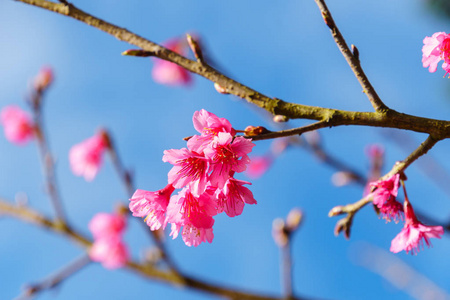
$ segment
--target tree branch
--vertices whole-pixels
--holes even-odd
[[[150,264],[130,261],[126,266],[127,269],[144,277],[159,281],[176,286],[185,287],[214,294],[220,296],[224,296],[230,299],[259,300],[274,300],[279,298],[275,296],[260,295],[232,289],[203,281],[185,274],[180,275],[171,271],[163,271]],[[43,216],[37,212],[27,207],[13,205],[0,198],[0,212],[58,233],[68,238],[85,248],[89,249],[92,245],[92,241],[74,230],[63,226],[59,222],[53,221]],[[304,298],[294,298],[299,300]]]
[[[84,253],[82,256],[73,261],[69,264],[48,278],[37,284],[33,284],[28,286],[22,295],[14,300],[23,300],[28,299],[33,296],[47,289],[51,289],[62,283],[66,279],[80,270],[91,262],[90,258]]]
[[[63,208],[61,199],[59,194],[57,182],[55,174],[55,166],[54,159],[49,147],[48,141],[45,134],[43,118],[42,119],[43,90],[37,90],[33,92],[30,100],[30,104],[33,112],[34,128],[43,172],[46,190],[56,214],[56,216],[63,226],[68,226],[66,217]]]
[[[137,46],[146,51],[152,52],[154,56],[174,63],[192,72],[200,75],[220,85],[229,93],[245,99],[275,115],[284,115],[291,119],[308,119],[328,122],[328,126],[355,125],[381,127],[395,128],[427,133],[442,139],[450,137],[450,122],[425,118],[399,113],[394,110],[386,108],[375,99],[373,88],[366,87],[365,91],[368,95],[372,95],[374,102],[378,108],[377,112],[356,112],[317,107],[291,103],[275,98],[268,97],[222,74],[210,66],[186,58],[157,44],[143,38],[125,29],[99,19],[80,10],[71,4],[61,4],[43,0],[15,0],[49,10],[78,20],[103,31],[121,40]]]
[[[315,0],[321,12],[323,18],[326,24],[330,29],[333,37],[339,49],[349,65],[363,89],[372,105],[377,112],[381,112],[389,109],[382,101],[371,84],[364,72],[361,66],[359,58],[359,52],[353,44],[352,47],[355,51],[351,51],[346,43],[344,38],[340,32],[333,19],[331,13],[328,8],[324,0]]]

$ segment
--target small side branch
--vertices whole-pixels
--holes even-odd
[[[359,52],[356,47],[352,44],[353,51],[351,51],[346,42],[335,23],[333,18],[324,0],[315,0],[321,12],[323,18],[326,24],[330,29],[335,42],[341,52],[352,70],[367,96],[373,107],[375,111],[380,112],[385,111],[389,109],[382,101],[371,84],[364,72],[361,66],[359,58]]]
[[[388,174],[387,174],[382,178],[387,178],[397,173],[405,172],[404,171],[405,169],[420,157],[428,152],[435,144],[441,140],[441,139],[433,137],[432,135],[429,135],[427,139],[403,161],[397,163]]]
[[[336,236],[343,232],[344,232],[344,236],[348,239],[350,238],[351,228],[354,216],[358,211],[366,205],[372,202],[372,197],[369,195],[354,203],[348,204],[344,206],[337,206],[332,209],[329,213],[329,217],[336,216],[342,214],[347,214],[347,216],[337,222],[334,232]]]
[[[59,194],[56,176],[55,175],[55,166],[54,159],[50,150],[47,138],[46,139],[42,114],[43,90],[37,90],[33,92],[30,103],[32,109],[37,143],[39,151],[46,189],[53,207],[55,211],[57,219],[65,226],[67,226],[67,220],[63,208],[61,199]]]
[[[181,286],[206,292],[217,295],[226,297],[231,299],[266,300],[279,299],[279,297],[256,294],[241,291],[221,286],[197,279],[188,275],[184,274],[179,275],[171,271],[165,271],[146,263],[138,263],[131,261],[127,263],[126,269],[147,278],[163,282],[177,286]],[[11,204],[0,198],[0,212],[36,225],[61,234],[79,244],[85,248],[91,247],[92,241],[84,237],[79,233],[71,229],[64,227],[59,223],[48,219],[32,209]],[[294,298],[298,300],[303,298]]]
[[[59,285],[65,280],[80,270],[91,262],[90,258],[85,254],[84,254],[72,262],[38,284],[34,284],[27,286],[23,294],[14,300],[25,300],[30,298],[45,290],[54,288]]]
[[[271,139],[284,137],[296,135],[300,135],[307,132],[312,131],[323,128],[329,126],[327,121],[320,121],[315,123],[307,125],[302,127],[284,130],[275,132],[271,132],[254,136],[247,137],[250,138],[254,141]]]

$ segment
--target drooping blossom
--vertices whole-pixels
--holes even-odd
[[[187,145],[190,150],[200,153],[212,142],[219,132],[225,132],[230,134],[233,136],[237,133],[232,127],[230,123],[227,119],[218,117],[214,114],[203,109],[194,113],[193,120],[194,127],[200,134],[200,136],[196,135],[193,136],[188,140]]]
[[[225,183],[228,179],[231,171],[239,173],[245,171],[247,166],[251,162],[247,154],[251,151],[254,145],[251,141],[243,137],[239,137],[233,138],[230,133],[219,132],[210,145],[204,150],[205,156],[211,160],[211,169],[210,180],[212,185],[222,188]]]
[[[212,229],[214,222],[213,216],[217,214],[216,204],[213,197],[213,192],[209,190],[205,191],[200,197],[196,198],[190,191],[189,186],[179,192],[178,195],[172,196],[167,211],[167,217],[166,222],[171,223],[171,231],[170,235],[175,239],[178,235],[179,231],[183,226],[182,233],[182,238],[187,246],[197,246],[201,243],[207,241],[211,243],[214,237]]]
[[[190,84],[192,80],[190,72],[178,65],[174,63],[164,60],[160,59],[156,59],[154,66],[152,70],[152,76],[154,80],[158,83],[173,86],[184,86]],[[181,55],[185,55],[186,51],[186,45],[184,39],[173,39],[163,44],[166,48],[177,53]]]
[[[29,115],[17,106],[11,105],[2,109],[0,116],[0,120],[4,128],[4,132],[7,139],[11,142],[20,145],[24,144],[34,136],[34,126]]]
[[[101,165],[102,159],[103,154],[109,144],[102,131],[94,136],[80,143],[75,145],[70,149],[69,156],[70,165],[73,173],[78,176],[82,176],[88,181],[92,181],[95,177],[98,172]]]
[[[115,269],[123,267],[127,263],[129,256],[127,248],[123,241],[118,237],[114,236],[112,237],[95,240],[92,246],[89,251],[89,256],[93,261],[100,262],[102,266],[108,269]]]
[[[145,217],[144,221],[145,221],[152,231],[160,229],[163,225],[166,217],[165,215],[170,198],[172,194],[175,189],[170,183],[164,188],[155,192],[151,192],[137,189],[130,200],[129,207],[133,214],[133,216],[140,217]]]
[[[117,214],[101,213],[97,213],[91,220],[88,225],[89,230],[91,231],[95,239],[101,238],[105,238],[109,236],[115,236],[121,234],[125,228],[126,224],[124,216]]]
[[[202,242],[206,242],[211,243],[214,237],[213,230],[213,228],[198,228],[191,225],[193,224],[187,224],[183,227],[182,234],[182,238],[186,245],[188,246],[192,246],[196,247],[202,243]]]
[[[431,244],[430,238],[438,238],[440,239],[444,232],[443,227],[441,226],[428,226],[421,223],[417,218],[415,214],[412,206],[407,198],[406,198],[404,202],[405,224],[401,232],[392,240],[391,245],[390,251],[397,253],[404,250],[408,253],[415,254],[419,252],[421,248],[424,248],[424,241],[429,248]]]
[[[216,197],[218,200],[219,208],[220,208],[219,212],[223,211],[230,217],[234,217],[241,214],[243,211],[245,204],[257,204],[256,200],[254,199],[253,194],[248,188],[243,186],[245,184],[252,184],[245,181],[238,180],[234,178],[230,177],[226,183],[223,189],[218,189],[216,193]]]
[[[34,79],[33,84],[34,89],[39,92],[40,92],[48,88],[53,81],[54,77],[52,68],[47,66],[43,66],[45,67],[42,67],[38,74]]]
[[[124,266],[128,260],[128,251],[126,246],[122,240],[122,236],[126,226],[125,216],[119,214],[97,213],[91,220],[88,225],[90,231],[92,232],[94,239],[93,245],[89,250],[89,255],[92,261],[100,262],[106,269],[115,269]]]
[[[450,34],[446,34],[445,32],[436,32],[430,37],[427,36],[423,41],[424,45],[422,49],[423,54],[422,59],[423,67],[428,68],[429,72],[436,72],[438,63],[442,60],[444,60],[442,67],[446,72],[444,76],[450,72]]]
[[[400,185],[400,175],[397,173],[384,180],[380,180],[375,182],[370,183],[370,186],[375,189],[371,194],[373,197],[373,204],[377,206],[380,210],[380,212],[386,220],[390,221],[392,219],[397,220],[401,218],[402,206],[399,202],[395,201],[398,194],[398,189]]]

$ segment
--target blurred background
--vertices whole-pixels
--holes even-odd
[[[165,186],[170,165],[161,161],[163,150],[185,147],[182,138],[196,133],[192,125],[192,113],[203,108],[229,120],[235,129],[260,125],[277,129],[260,110],[237,98],[216,93],[211,82],[195,75],[189,87],[170,87],[155,83],[151,78],[152,59],[120,56],[121,52],[134,47],[75,20],[14,1],[0,1],[0,107],[15,104],[25,109],[32,79],[44,64],[54,69],[56,80],[46,95],[44,113],[50,146],[57,161],[57,174],[64,206],[74,227],[88,235],[87,223],[98,212],[111,212],[118,202],[126,203],[128,198],[108,157],[93,183],[74,176],[69,168],[68,151],[74,145],[93,135],[99,127],[105,127],[111,132],[124,164],[134,172],[136,187],[153,192]],[[279,250],[271,237],[272,219],[285,216],[295,206],[304,212],[304,223],[293,238],[294,289],[301,295],[330,299],[411,299],[412,295],[424,294],[426,299],[449,299],[450,241],[448,233],[440,240],[432,239],[433,246],[412,257],[404,252],[394,255],[389,252],[391,240],[400,232],[403,224],[387,223],[378,217],[368,205],[355,218],[350,241],[333,235],[336,219],[326,216],[332,207],[357,201],[362,197],[362,187],[355,184],[337,188],[330,180],[335,172],[302,148],[292,147],[283,152],[261,178],[251,179],[240,173],[238,179],[251,180],[251,189],[258,204],[246,206],[242,215],[235,218],[216,216],[214,243],[189,248],[179,239],[167,241],[167,247],[182,270],[195,276],[236,288],[280,295]],[[75,0],[78,8],[158,43],[190,33],[200,36],[205,49],[220,69],[233,78],[266,95],[302,104],[358,111],[373,111],[350,69],[334,43],[314,1],[201,1],[97,1]],[[328,5],[347,43],[358,47],[363,68],[383,101],[397,111],[431,118],[450,119],[450,85],[441,68],[431,74],[421,64],[423,38],[439,31],[450,32],[448,1],[400,0],[345,1],[329,1]],[[25,284],[39,281],[82,254],[83,250],[64,238],[9,217],[0,217],[0,299],[12,299],[20,294]],[[210,299],[215,297],[195,291],[182,290],[142,278],[126,270],[107,271],[100,264],[91,264],[54,289],[41,293],[38,299]],[[320,130],[323,146],[336,157],[365,175],[370,164],[364,148],[371,144],[384,145],[386,173],[396,161],[403,159],[425,139],[425,135],[387,129],[345,126]],[[19,147],[8,142],[2,133],[0,139],[0,197],[13,201],[18,193],[26,193],[32,208],[52,217],[53,212],[44,191],[44,184],[35,142]],[[439,143],[429,154],[406,171],[408,195],[415,208],[441,224],[448,222],[450,215],[449,193],[442,186],[448,180],[450,140]],[[125,238],[136,260],[151,244],[138,219],[130,219]],[[260,141],[252,152],[262,156],[271,148],[271,141]],[[294,120],[287,124],[293,127],[303,126],[311,121]],[[413,271],[419,273],[418,281],[405,280]],[[421,167],[434,165],[429,171],[437,180],[426,174]],[[442,298],[433,298],[439,288]]]

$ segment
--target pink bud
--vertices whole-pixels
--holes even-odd
[[[40,91],[42,91],[48,88],[53,81],[54,79],[53,70],[49,67],[45,66],[47,67],[42,67],[37,76],[35,77],[34,82],[34,86],[35,90]]]
[[[224,94],[228,94],[227,90],[221,86],[217,83],[214,83],[214,87],[218,93]]]

